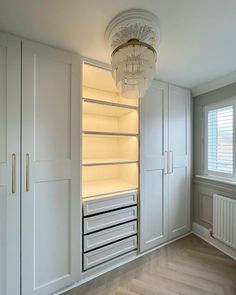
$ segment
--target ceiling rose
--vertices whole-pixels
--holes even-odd
[[[131,9],[123,12],[116,16],[108,25],[105,34],[105,39],[107,44],[113,51],[111,55],[112,74],[121,95],[127,98],[135,98],[144,96],[145,93],[154,77],[156,68],[156,49],[160,43],[160,30],[159,21],[156,15],[148,11],[140,9]]]

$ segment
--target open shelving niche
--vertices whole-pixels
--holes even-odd
[[[82,132],[82,197],[84,198],[110,194],[134,190],[138,190],[139,160],[139,110],[138,99],[127,99],[120,96],[117,90],[110,71],[90,64],[84,63],[83,68],[83,103]]]

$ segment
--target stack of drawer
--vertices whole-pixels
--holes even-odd
[[[84,199],[83,204],[83,269],[86,270],[131,251],[137,249],[137,192],[127,192],[125,193]]]

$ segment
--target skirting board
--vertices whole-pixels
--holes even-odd
[[[83,279],[79,282],[73,284],[53,294],[54,295],[60,295],[68,291],[80,286],[85,283],[110,271],[126,264],[141,257],[146,255],[161,248],[170,244],[191,234],[192,234],[192,231],[189,232],[179,237],[164,243],[143,253],[134,256],[130,255],[132,256],[129,258],[127,256],[125,261],[121,260],[120,264],[119,262],[118,262],[112,266],[109,267],[98,273],[94,275],[91,275],[89,278]]]
[[[210,236],[210,233],[208,229],[194,222],[192,224],[192,231],[195,235],[199,237],[205,241],[221,251],[235,260],[236,260],[236,250],[232,249],[216,239]]]

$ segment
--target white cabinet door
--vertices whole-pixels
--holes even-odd
[[[141,127],[140,164],[140,175],[140,251],[142,252],[163,243],[167,238],[168,202],[168,188],[167,184],[168,178],[165,174],[167,171],[165,156],[168,149],[168,98],[168,85],[154,80],[152,85],[145,96],[141,100]]]
[[[21,61],[21,43],[20,39],[10,36],[6,34],[0,33],[0,295],[20,295],[20,117]]]
[[[80,210],[80,105],[80,64],[78,56],[31,42],[23,40],[22,45],[22,294],[26,295],[41,294],[50,294],[79,280],[80,264]]]
[[[190,106],[191,100],[190,91],[185,89],[170,85],[169,88],[169,150],[170,152],[169,167],[169,238],[172,239],[190,231],[190,172],[191,160],[190,156],[191,150],[191,130],[190,132],[191,124]]]

